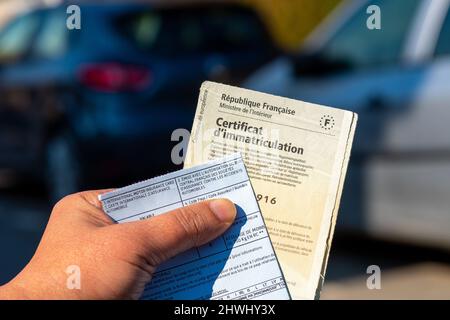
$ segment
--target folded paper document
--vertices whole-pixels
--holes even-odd
[[[104,211],[115,221],[121,223],[149,218],[177,208],[213,198],[228,198],[236,204],[237,216],[233,225],[220,237],[207,245],[187,251],[158,267],[151,282],[146,286],[142,299],[185,299],[204,299],[227,300],[234,299],[290,299],[289,293],[262,216],[243,161],[240,154],[231,154],[226,157],[195,167],[171,173],[107,193],[100,196]]]
[[[312,104],[212,82],[205,82],[202,86],[185,161],[186,168],[235,152],[241,152],[251,180],[291,294],[294,299],[313,299],[319,296],[324,276],[352,143],[358,115],[352,112]]]

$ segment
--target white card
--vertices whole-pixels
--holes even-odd
[[[152,280],[146,287],[142,299],[188,300],[207,299],[221,300],[242,299],[291,299],[262,216],[243,161],[240,154],[234,154],[224,158],[191,168],[175,172],[125,187],[100,196],[105,212],[116,222],[121,223],[150,218],[177,208],[212,198],[228,198],[237,205],[238,211],[235,222],[223,235],[212,242],[201,247],[186,251],[160,266],[156,271]]]

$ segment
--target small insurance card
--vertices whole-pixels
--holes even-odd
[[[241,155],[237,153],[202,165],[178,171],[106,193],[100,196],[104,211],[115,221],[119,223],[146,219],[180,207],[213,198],[227,198],[234,202],[238,210],[235,222],[221,237],[201,247],[189,250],[175,257],[159,267],[142,295],[142,299],[188,300],[207,299],[221,300],[244,299],[291,299],[262,216]]]

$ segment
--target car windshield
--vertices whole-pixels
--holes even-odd
[[[40,22],[40,18],[38,14],[26,14],[14,20],[1,31],[0,32],[0,62],[13,62],[21,59],[26,53],[29,48],[33,38],[39,27]]]
[[[171,55],[202,54],[214,52],[236,52],[262,50],[268,47],[267,35],[261,22],[253,12],[239,7],[216,7],[199,9],[195,8],[184,8],[160,10],[151,10],[126,15],[119,18],[116,22],[118,29],[139,48],[146,51],[163,55]]]
[[[34,40],[32,51],[33,56],[39,58],[53,58],[61,56],[68,50],[69,32],[67,28],[65,28],[67,16],[65,10],[50,10],[43,15],[42,24],[39,31]]]
[[[352,17],[342,26],[322,49],[320,53],[323,59],[338,62],[346,65],[354,69],[372,67],[376,67],[398,63],[401,56],[408,33],[409,28],[414,18],[421,1],[419,0],[398,1],[386,0],[374,0],[358,9]],[[369,5],[375,5],[379,6],[381,15],[381,29],[370,30],[367,26],[367,19],[371,16],[366,11]]]
[[[450,8],[440,33],[438,41],[436,47],[435,52],[435,56],[446,56],[450,55]]]

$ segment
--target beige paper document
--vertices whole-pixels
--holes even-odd
[[[313,104],[212,82],[205,82],[202,86],[185,161],[185,168],[236,152],[241,152],[251,180],[274,247],[285,276],[291,295],[294,299],[311,299],[318,298],[324,277],[341,195],[358,115],[352,112]]]

